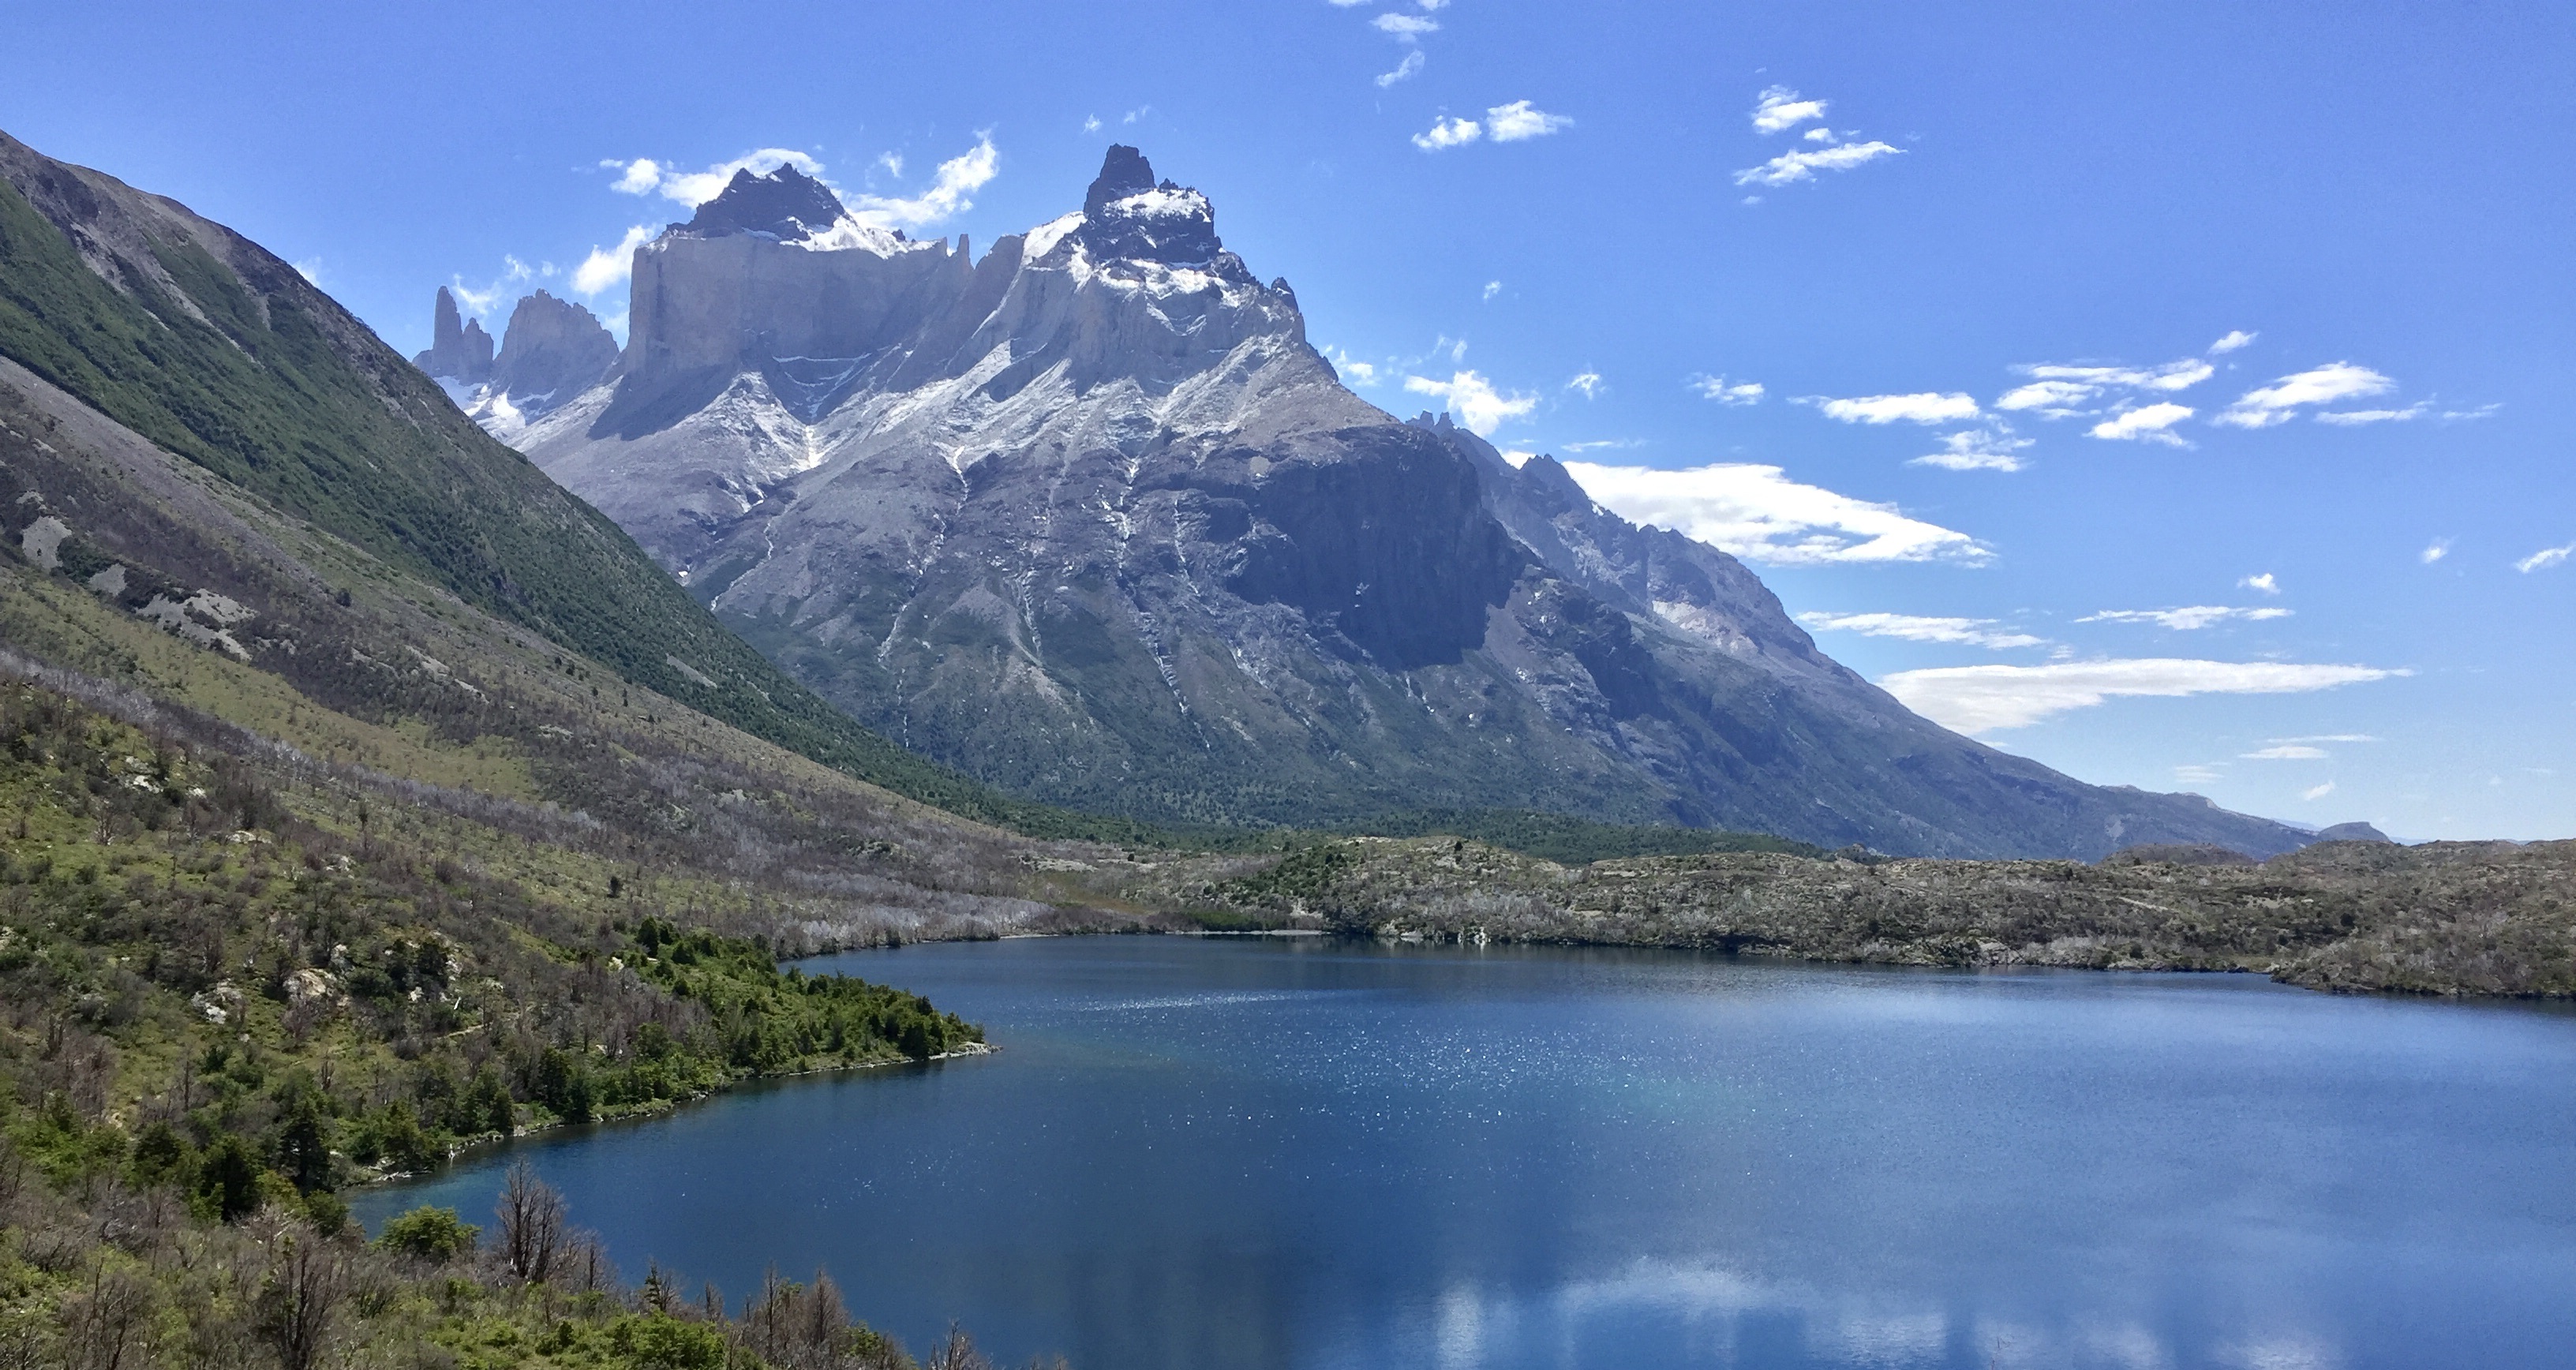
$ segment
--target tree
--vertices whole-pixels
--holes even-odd
[[[260,1167],[246,1142],[237,1134],[225,1133],[209,1147],[199,1165],[195,1192],[199,1201],[220,1221],[233,1222],[257,1210],[261,1202]]]
[[[347,1270],[340,1254],[314,1232],[290,1228],[279,1236],[274,1263],[262,1281],[255,1305],[258,1330],[287,1370],[311,1370],[320,1360],[337,1307],[347,1289]]]
[[[524,1160],[510,1166],[496,1210],[497,1238],[505,1265],[515,1278],[530,1284],[546,1282],[566,1235],[567,1207],[561,1193],[541,1180]]]

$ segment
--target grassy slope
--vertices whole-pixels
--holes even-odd
[[[523,625],[641,685],[815,760],[962,815],[1041,835],[1144,840],[1149,828],[1016,801],[907,752],[842,716],[729,633],[647,560],[622,531],[475,427],[432,384],[282,263],[236,238],[239,274],[193,240],[155,240],[152,259],[186,297],[184,303],[140,268],[126,272],[121,293],[85,266],[62,232],[13,187],[0,183],[0,352],[168,450],[482,610]]]

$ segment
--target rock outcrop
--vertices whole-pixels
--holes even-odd
[[[792,171],[747,177],[635,254],[630,348],[616,376],[513,438],[544,469],[615,519],[728,623],[840,707],[920,751],[1032,797],[1163,820],[1316,823],[1419,808],[1510,808],[1767,831],[1823,844],[1919,854],[2101,856],[2142,842],[2213,843],[2264,855],[2300,845],[2305,833],[2180,796],[2090,786],[1939,729],[1819,652],[1752,572],[1721,551],[1599,511],[1553,460],[1514,466],[1440,417],[1402,423],[1353,395],[1311,345],[1286,282],[1263,285],[1219,237],[1208,197],[1157,176],[1136,149],[1113,148],[1077,212],[997,242],[983,258],[825,213],[828,191]]]
[[[602,382],[619,361],[620,350],[612,334],[585,308],[540,290],[517,301],[491,372],[491,385],[524,412],[543,413],[556,398],[572,399]]]
[[[479,386],[490,379],[495,357],[494,342],[477,320],[464,320],[449,288],[442,287],[436,292],[433,346],[414,357],[414,364],[431,376],[463,386]]]

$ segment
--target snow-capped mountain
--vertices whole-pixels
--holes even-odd
[[[610,516],[732,626],[840,707],[920,751],[1032,797],[1168,820],[1313,822],[1432,807],[1527,807],[1620,821],[1683,821],[1912,853],[2098,855],[2137,841],[2215,841],[2262,853],[2298,846],[2305,834],[2186,797],[2089,786],[1939,729],[1820,653],[1751,572],[1723,552],[1601,511],[1552,459],[1517,467],[1443,417],[1401,422],[1353,395],[1307,340],[1294,293],[1224,249],[1206,196],[1156,177],[1136,149],[1116,147],[1076,211],[972,255],[964,239],[919,241],[862,223],[795,169],[748,174],[634,255],[631,343],[607,380],[504,436]]]

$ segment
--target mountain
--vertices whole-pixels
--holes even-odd
[[[434,377],[449,379],[467,387],[488,382],[494,366],[494,344],[478,320],[464,321],[454,297],[446,286],[437,291],[434,310],[433,347],[413,357],[414,365]]]
[[[108,601],[320,695],[361,707],[369,690],[417,692],[420,666],[368,684],[373,666],[433,653],[419,618],[358,644],[345,631],[352,590],[422,602],[436,622],[478,624],[460,643],[525,638],[594,663],[607,677],[845,773],[982,820],[1048,833],[1134,834],[1134,827],[1050,811],[997,794],[869,732],[787,677],[690,599],[618,527],[463,416],[439,387],[283,261],[230,230],[98,172],[53,161],[0,133],[0,356],[46,424],[105,424],[107,450],[139,446],[194,470],[193,476],[146,463],[113,478],[103,458],[72,461],[30,447],[10,531],[21,553],[53,572],[74,555],[85,584]],[[257,550],[291,534],[329,542],[336,581],[301,558]],[[215,519],[227,507],[285,523],[256,538]],[[390,704],[376,710],[389,726],[404,715]]]
[[[604,381],[619,361],[621,351],[612,334],[584,306],[558,299],[541,289],[515,303],[498,355],[476,321],[457,328],[458,311],[449,290],[443,286],[436,296],[433,347],[413,358],[416,366],[439,381],[459,406],[491,435],[506,440],[529,422]]]
[[[1354,395],[1312,346],[1287,282],[1262,283],[1217,235],[1212,203],[1117,147],[1075,211],[972,256],[965,241],[915,241],[844,214],[828,189],[791,169],[748,175],[634,254],[631,342],[612,379],[513,435],[533,461],[612,518],[718,616],[826,699],[904,744],[1017,794],[1147,819],[1324,824],[1429,808],[1528,808],[1609,821],[1721,826],[1911,854],[2097,856],[2140,842],[2212,842],[2262,854],[2301,846],[2307,834],[2182,796],[2091,786],[1941,730],[1820,653],[1754,574],[1723,552],[1601,512],[1551,459],[1515,467],[1443,419],[1400,422]]]

